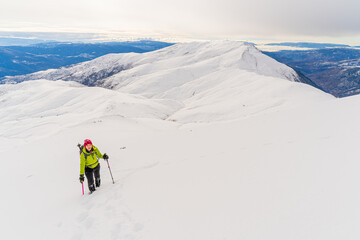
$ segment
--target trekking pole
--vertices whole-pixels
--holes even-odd
[[[115,183],[113,178],[111,170],[109,164],[108,160],[105,161],[107,162],[110,173],[113,183],[114,184]]]
[[[83,182],[81,182],[82,186],[82,195],[84,195],[84,187]],[[81,154],[81,149],[82,151],[81,146],[80,144],[76,145],[78,146],[80,154]]]

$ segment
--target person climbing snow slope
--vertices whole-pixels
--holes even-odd
[[[96,190],[96,188],[100,187],[101,180],[100,175],[100,164],[98,160],[100,158],[106,160],[110,157],[105,153],[102,155],[99,150],[99,149],[95,147],[89,139],[85,139],[83,147],[81,151],[80,158],[80,178],[79,176],[80,183],[84,183],[84,173],[86,176],[87,180],[90,193],[91,193]]]

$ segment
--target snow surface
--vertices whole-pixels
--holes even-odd
[[[337,99],[312,87],[273,76],[266,76],[256,71],[229,67],[208,73],[202,77],[187,80],[185,84],[169,84],[167,77],[153,86],[137,84],[125,90],[112,90],[96,87],[87,87],[74,82],[37,80],[14,85],[0,85],[0,148],[2,164],[0,210],[1,239],[63,239],[156,240],[243,239],[248,240],[359,239],[360,194],[357,190],[359,166],[357,141],[360,133],[360,115],[356,110],[360,105],[360,96]],[[81,186],[78,181],[79,169],[79,155],[76,144],[89,137],[102,153],[106,152],[110,157],[109,161],[116,183],[112,184],[106,163],[101,159],[102,186],[93,195],[81,195]],[[143,78],[150,79],[148,74],[160,76],[165,66],[162,70],[155,66],[152,74],[150,66]],[[183,60],[174,60],[172,69]],[[197,65],[196,60],[187,67]],[[139,76],[138,81],[145,84]],[[187,94],[196,91],[194,95]]]
[[[90,88],[74,82],[65,82],[61,81],[51,82],[44,80],[37,80],[35,81],[30,81],[15,85],[10,84],[0,85],[0,118],[3,122],[0,126],[1,138],[5,139],[8,144],[1,144],[0,149],[13,145],[14,141],[27,142],[33,140],[34,136],[33,131],[37,132],[37,136],[42,137],[46,137],[69,127],[78,125],[97,116],[119,116],[123,118],[155,118],[164,119],[182,107],[181,103],[171,100],[161,99],[155,100],[149,99],[139,96],[122,93],[102,88]]]

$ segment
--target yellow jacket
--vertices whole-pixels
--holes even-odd
[[[93,146],[91,151],[89,152],[87,151],[85,147],[84,146],[80,155],[80,175],[84,175],[85,169],[85,167],[94,168],[99,164],[98,160],[99,158],[103,158],[103,156],[98,149],[94,146]]]

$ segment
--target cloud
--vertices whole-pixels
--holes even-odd
[[[215,37],[247,36],[263,38],[269,38],[279,36],[303,36],[326,37],[360,35],[360,15],[358,11],[360,7],[360,1],[350,0],[336,1],[314,0],[293,1],[289,0],[259,0],[255,1],[215,0],[189,0],[175,1],[155,0],[151,1],[141,0],[124,1],[110,0],[65,0],[61,1],[37,0],[30,1],[25,0],[4,1],[0,10],[0,28],[10,27],[19,28],[26,26],[45,27],[52,29],[86,29],[94,31],[104,30],[109,31],[115,30],[122,31],[165,32],[190,36]]]

